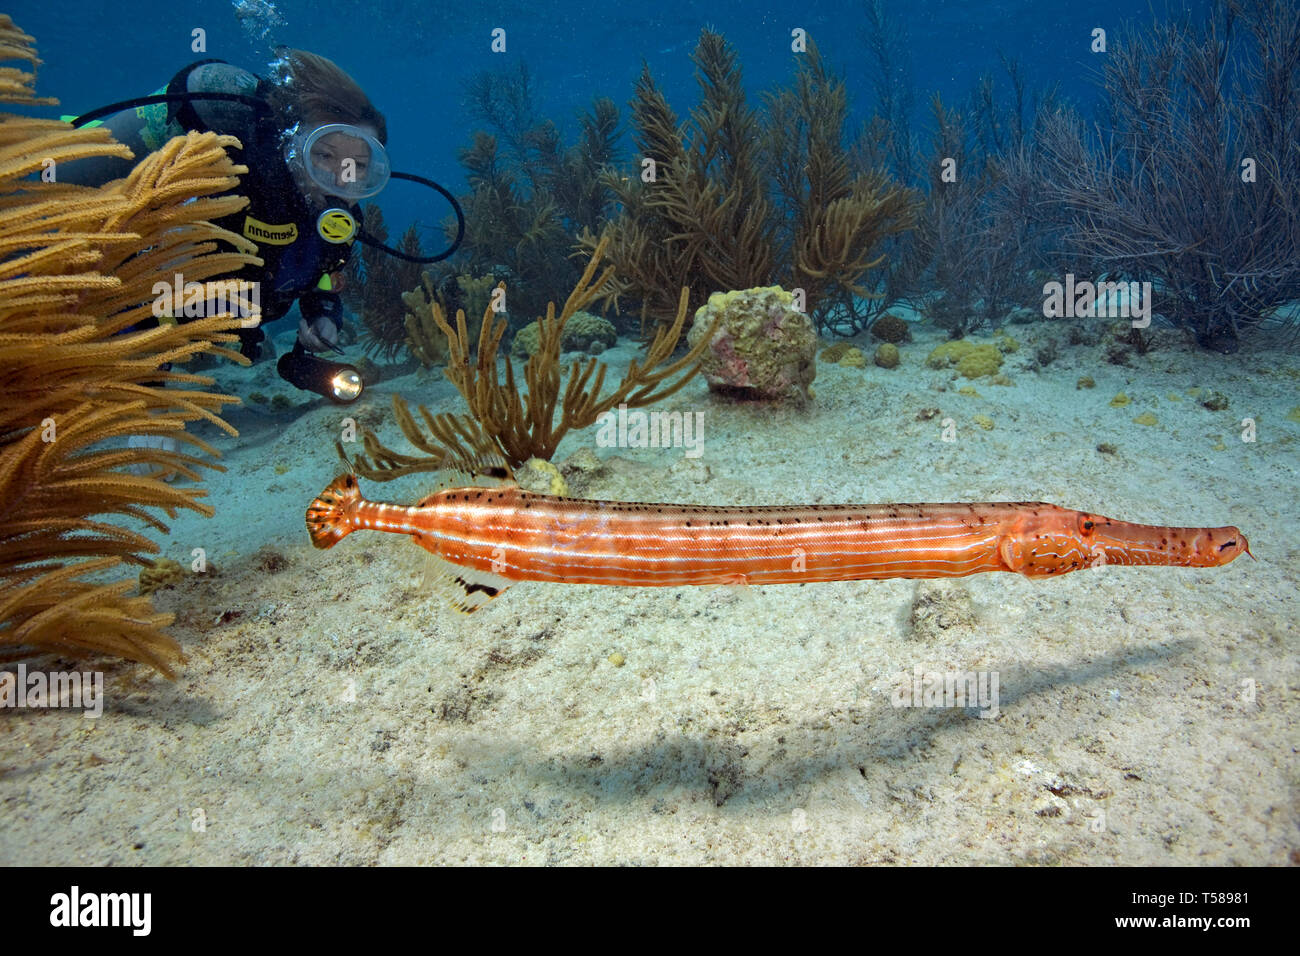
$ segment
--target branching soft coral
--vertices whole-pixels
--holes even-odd
[[[35,648],[78,656],[104,652],[148,663],[168,675],[181,651],[163,629],[172,616],[155,612],[147,598],[126,596],[134,581],[103,582],[102,576],[124,562],[148,564],[143,554],[159,550],[146,536],[100,516],[125,516],[166,531],[155,510],[174,516],[178,507],[211,515],[200,488],[174,487],[161,479],[169,471],[198,480],[197,466],[215,467],[203,456],[152,448],[112,448],[104,443],[130,435],[170,435],[210,456],[213,447],[184,431],[186,422],[203,419],[234,433],[217,413],[235,398],[188,387],[211,385],[211,378],[159,368],[209,350],[246,364],[238,354],[213,344],[236,342],[241,319],[230,313],[159,326],[151,321],[153,285],[183,269],[187,281],[204,282],[259,261],[245,240],[211,224],[245,205],[243,197],[224,195],[247,169],[230,162],[223,147],[239,145],[232,137],[190,133],[144,159],[127,178],[96,189],[39,181],[46,157],[62,163],[95,155],[131,156],[102,129],[78,130],[60,122],[4,114],[0,116],[0,245],[7,253],[0,267],[0,423],[0,647],[24,651]],[[0,68],[0,101],[25,103],[48,102],[31,96],[32,74],[19,68]],[[0,15],[0,56],[36,63],[31,39]],[[207,288],[251,306],[225,283],[207,282]],[[127,465],[143,465],[148,474],[127,474]]]
[[[604,231],[617,280],[610,294],[627,294],[641,302],[642,317],[662,326],[670,322],[678,309],[678,290],[686,287],[692,304],[701,305],[711,291],[770,284],[774,268],[775,234],[762,171],[762,127],[756,112],[746,103],[741,70],[734,51],[716,32],[704,30],[694,56],[703,97],[684,126],[645,65],[637,81],[631,108],[636,144],[644,163],[632,177],[609,171],[605,181],[623,208],[621,213]],[[581,237],[584,248],[594,249],[601,238],[590,230]]]
[[[805,289],[813,316],[821,316],[835,301],[853,295],[867,298],[873,294],[860,283],[864,275],[881,264],[884,257],[878,250],[882,241],[911,227],[918,202],[911,191],[899,188],[882,170],[855,175],[842,141],[848,106],[845,83],[830,72],[814,44],[808,51],[798,62],[794,84],[768,97],[769,124],[768,133],[777,184],[785,202],[788,241],[792,259],[790,284]]]
[[[395,361],[408,340],[403,295],[421,282],[420,264],[393,258],[371,244],[361,246],[360,257],[354,255],[349,263],[344,294],[350,306],[361,315],[361,345],[368,356],[382,357],[387,362]],[[380,242],[387,242],[388,232],[381,210],[376,204],[368,204],[365,210],[365,224],[367,232]],[[402,252],[415,256],[423,255],[417,233],[413,224],[403,236],[399,246]]]
[[[1104,95],[1101,125],[1093,131],[1075,114],[1053,115],[1042,134],[1043,150],[1038,168],[1049,198],[1063,205],[1071,218],[1064,237],[1099,275],[1109,272],[1155,282],[1154,308],[1209,350],[1234,352],[1242,339],[1263,326],[1282,305],[1300,296],[1300,12],[1292,0],[1246,0],[1218,4],[1202,26],[1157,24],[1107,53],[1100,77]]]
[[[565,296],[580,272],[569,256],[580,230],[597,228],[613,198],[600,173],[617,158],[620,114],[610,99],[594,99],[590,110],[578,113],[580,136],[576,144],[566,147],[554,122],[537,117],[532,108],[532,77],[522,63],[516,72],[482,72],[468,86],[466,99],[479,120],[488,128],[476,131],[472,144],[459,152],[460,161],[467,173],[471,192],[463,201],[466,216],[465,261],[476,276],[509,269],[510,309],[517,315],[528,316],[544,310],[546,302]]]
[[[654,169],[636,178],[607,173],[607,180],[624,208],[606,230],[618,281],[614,291],[639,300],[643,317],[663,325],[675,312],[675,289],[688,287],[692,304],[701,304],[711,292],[780,284],[805,290],[808,311],[819,317],[850,295],[870,295],[861,278],[880,263],[879,243],[911,225],[916,199],[882,172],[854,173],[842,141],[848,103],[843,82],[829,73],[815,47],[799,60],[794,85],[768,97],[766,120],[746,103],[739,60],[720,34],[705,29],[695,53],[702,99],[683,125],[645,67],[638,81],[632,107],[638,147]],[[582,241],[593,248],[598,237],[589,231]]]
[[[549,460],[568,431],[592,426],[601,414],[621,404],[641,408],[674,394],[695,376],[709,337],[677,360],[669,362],[682,332],[687,314],[687,291],[682,289],[675,321],[657,334],[642,362],[633,361],[621,382],[610,393],[602,394],[606,369],[596,358],[573,362],[562,390],[560,356],[565,325],[580,310],[598,296],[612,279],[612,268],[596,275],[606,248],[601,243],[557,317],[553,302],[539,321],[539,346],[523,367],[527,392],[517,390],[512,362],[505,356],[505,381],[499,379],[498,351],[508,323],[496,320],[490,308],[485,312],[475,360],[471,363],[470,340],[463,311],[457,312],[455,329],[448,322],[439,305],[433,305],[434,317],[447,337],[452,355],[445,373],[461,393],[479,427],[514,467],[533,457]],[[433,416],[420,407],[428,432],[423,432],[400,398],[393,399],[399,424],[411,442],[429,454],[424,459],[394,453],[367,434],[365,438],[366,454],[358,455],[351,464],[364,477],[386,479],[416,471],[438,470],[454,457],[454,428],[447,416]]]

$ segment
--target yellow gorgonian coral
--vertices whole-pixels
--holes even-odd
[[[242,197],[227,195],[246,168],[232,164],[223,147],[237,145],[233,138],[201,133],[175,139],[142,161],[128,177],[99,188],[62,184],[41,175],[65,162],[101,155],[131,156],[102,129],[75,129],[62,122],[0,113],[0,430],[0,648],[49,650],[73,656],[105,652],[148,663],[167,674],[181,654],[164,630],[172,616],[155,612],[148,598],[126,596],[135,580],[104,580],[122,561],[144,564],[157,547],[148,537],[111,519],[116,514],[166,531],[157,510],[174,517],[177,507],[212,514],[201,489],[172,487],[161,476],[175,471],[196,480],[215,449],[184,431],[187,422],[203,418],[233,432],[218,413],[235,398],[202,390],[212,379],[160,367],[209,350],[242,360],[214,343],[235,341],[240,319],[228,312],[179,324],[149,324],[154,284],[183,269],[186,278],[239,300],[233,286],[213,281],[257,260],[249,243],[211,223],[245,205]],[[52,104],[33,95],[34,72],[22,66],[0,66],[0,102]],[[0,15],[0,59],[35,67],[38,62],[31,39]],[[165,435],[184,441],[192,452],[112,447],[112,441],[128,435]]]

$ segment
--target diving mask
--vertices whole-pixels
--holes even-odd
[[[289,138],[286,148],[286,159],[290,167],[303,181],[303,185],[313,187],[328,195],[352,201],[373,197],[386,186],[390,177],[390,165],[385,148],[373,135],[361,127],[343,124],[328,124],[304,131],[295,131]]]

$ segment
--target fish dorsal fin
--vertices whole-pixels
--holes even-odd
[[[514,474],[496,442],[485,433],[477,421],[466,416],[446,414],[434,417],[442,429],[447,447],[441,464],[444,480],[439,483],[439,487],[492,486],[514,484]]]
[[[438,479],[433,485],[434,491],[417,502],[418,507],[427,506],[437,492],[455,488],[476,487],[511,487],[517,484],[513,471],[495,442],[484,433],[476,420],[463,416],[445,414],[426,418],[437,425],[444,445],[437,467]]]
[[[440,470],[438,480],[435,486],[437,490],[466,487],[510,487],[518,484],[508,466],[496,467],[489,463],[477,462],[469,463],[461,462]]]
[[[516,483],[512,480],[506,481],[497,479],[490,475],[474,472],[465,472],[458,470],[444,470],[439,472],[440,478],[433,486],[435,490],[415,501],[415,508],[425,508],[433,505],[441,492],[453,489],[481,487],[513,487]]]
[[[457,610],[467,614],[472,613],[505,591],[514,581],[493,573],[457,565],[431,553],[426,557],[425,584],[430,593],[443,597]]]
[[[444,468],[439,470],[439,478],[434,485],[434,491],[418,500],[415,507],[427,507],[433,503],[439,492],[451,489],[479,487],[516,487],[516,482],[507,465],[504,472],[494,467],[489,467],[479,470],[472,470],[461,468]]]

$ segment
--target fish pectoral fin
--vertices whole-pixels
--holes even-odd
[[[1016,534],[1004,534],[998,542],[998,553],[1005,570],[1016,573],[1024,573],[1026,565],[1024,542]]]
[[[426,588],[432,593],[445,598],[457,610],[466,614],[474,612],[505,591],[514,581],[493,573],[457,565],[433,554],[429,554],[426,559],[425,582]]]

